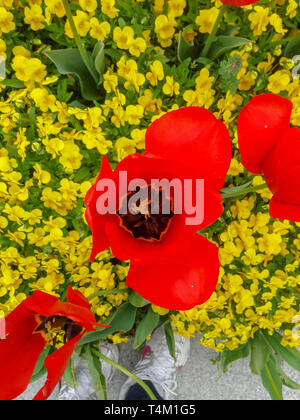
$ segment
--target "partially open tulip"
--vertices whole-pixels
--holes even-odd
[[[40,291],[36,292],[25,300],[5,318],[6,336],[0,343],[0,400],[9,400],[14,399],[25,391],[30,382],[37,361],[41,353],[46,346],[53,345],[59,335],[63,342],[61,347],[49,355],[45,360],[45,366],[48,372],[46,383],[34,398],[36,400],[45,400],[50,396],[63,374],[79,341],[87,331],[95,331],[94,327],[98,325],[95,318],[91,312],[89,303],[79,291],[73,290],[70,285],[67,294],[67,302],[62,302],[56,297]]]
[[[238,124],[238,139],[242,162],[246,169],[255,174],[263,174],[267,184],[273,194],[270,204],[270,215],[275,218],[285,219],[297,222],[300,222],[300,131],[297,127],[290,128],[290,121],[293,104],[289,100],[273,94],[262,94],[251,99],[247,106],[243,108],[239,115]]]

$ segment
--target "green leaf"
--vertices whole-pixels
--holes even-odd
[[[87,344],[98,340],[107,338],[107,336],[116,332],[127,332],[132,329],[135,321],[137,309],[128,302],[127,302],[120,306],[113,316],[102,324],[111,326],[109,328],[101,329],[100,328],[95,332],[88,333],[80,340],[79,345]]]
[[[136,349],[141,345],[142,345],[150,333],[154,332],[153,331],[157,326],[160,318],[159,314],[155,313],[152,309],[151,307],[150,307],[146,315],[139,324],[136,330],[136,332],[134,340],[133,348]]]
[[[175,343],[174,332],[170,322],[169,322],[164,325],[164,327],[166,338],[166,339],[170,354],[176,362],[175,345]]]
[[[226,198],[234,197],[238,196],[243,193],[243,191],[251,186],[253,181],[252,180],[240,186],[227,188],[222,189],[220,192],[224,200]],[[247,194],[247,191],[246,192]]]
[[[197,54],[196,48],[195,47],[193,43],[190,43],[185,40],[183,36],[182,32],[180,32],[179,35],[177,51],[177,56],[179,61],[182,62],[187,58],[195,58]]]
[[[41,353],[36,364],[30,383],[32,383],[36,381],[42,377],[46,372],[46,369],[44,365],[45,360],[48,355],[50,351],[50,347],[46,348],[41,352]]]
[[[77,170],[74,177],[74,181],[77,182],[81,182],[89,178],[90,176],[90,170],[88,166],[83,166],[78,170]]]
[[[4,86],[18,89],[25,88],[25,86],[23,82],[19,80],[15,79],[6,79],[1,81],[1,85],[6,85]]]
[[[295,349],[294,349],[287,347],[281,345],[280,341],[282,340],[282,336],[274,331],[273,335],[270,335],[266,333],[264,335],[266,339],[270,344],[277,354],[284,360],[292,367],[298,371],[300,371],[300,352]]]
[[[276,369],[276,365],[273,359],[271,357],[266,364],[264,368],[261,373],[261,377],[263,386],[264,386],[269,393],[273,401],[274,400],[283,400],[282,389],[282,385],[283,387],[282,381],[278,372]]]
[[[270,357],[270,351],[268,346],[263,336],[259,331],[255,336],[253,340],[251,342],[251,356],[250,365],[251,369],[254,374],[260,375],[265,367]]]
[[[89,71],[82,59],[80,53],[78,49],[65,49],[63,50],[54,50],[45,52],[46,56],[55,64],[58,70],[62,74],[71,74],[76,76],[79,80],[81,91],[82,96],[86,99],[91,101],[99,99],[103,96],[101,92],[98,88],[97,85]]]
[[[145,299],[136,292],[133,290],[131,290],[128,297],[129,297],[129,301],[134,307],[139,308],[143,307],[150,303],[149,301]]]
[[[271,357],[274,362],[277,371],[284,385],[292,389],[296,390],[300,390],[300,384],[299,384],[295,382],[290,378],[289,378],[283,370],[279,362],[278,358],[272,355]]]
[[[218,369],[220,374],[225,372],[227,371],[227,367],[235,361],[244,358],[248,357],[250,350],[249,342],[245,344],[240,346],[236,349],[232,350],[225,349],[220,355],[218,361]]]
[[[215,60],[216,59],[228,51],[244,45],[248,45],[252,42],[248,39],[240,37],[226,36],[219,36],[215,38],[217,40],[213,42],[209,51],[208,56],[211,60]]]
[[[283,54],[285,57],[292,58],[295,56],[300,54],[300,34],[297,35],[289,41],[284,50],[284,52]]]
[[[105,378],[102,372],[102,367],[101,362],[100,362],[98,357],[94,355],[90,346],[86,346],[86,352],[85,354],[87,359],[89,371],[97,397],[98,400],[107,400],[107,394],[106,383]]]
[[[75,371],[73,362],[73,358],[72,357],[68,364],[63,376],[64,381],[68,384],[67,385],[71,387],[71,388],[75,388],[76,386],[77,381]]]
[[[103,74],[105,71],[105,46],[103,42],[99,41],[95,44],[94,50],[92,56],[96,70],[100,76],[98,87],[103,81]]]

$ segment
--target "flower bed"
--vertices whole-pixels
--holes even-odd
[[[201,334],[200,344],[220,352],[219,364],[222,371],[235,359],[251,354],[252,371],[260,375],[272,398],[280,400],[282,384],[298,387],[284,376],[277,361],[277,354],[299,370],[300,360],[295,348],[300,345],[298,330],[300,308],[299,293],[300,282],[299,183],[299,136],[296,128],[271,163],[280,176],[276,183],[269,167],[260,167],[274,148],[274,134],[300,125],[300,88],[297,57],[300,53],[299,4],[294,0],[261,1],[245,7],[226,6],[219,1],[195,0],[136,0],[79,0],[69,4],[60,0],[0,0],[0,131],[0,224],[1,238],[0,317],[5,317],[35,291],[41,291],[65,301],[69,285],[81,292],[90,302],[92,312],[99,323],[112,326],[84,335],[76,352],[83,354],[102,338],[117,344],[135,336],[134,347],[138,349],[160,322],[164,324],[172,353],[172,325],[180,335],[191,337],[197,332]],[[220,184],[224,210],[202,229],[200,234],[218,246],[221,268],[216,290],[207,301],[185,310],[149,295],[130,281],[129,288],[126,281],[130,265],[133,273],[134,257],[122,258],[121,252],[112,253],[107,246],[97,246],[91,263],[93,240],[84,200],[93,185],[105,155],[113,169],[128,156],[145,151],[145,135],[150,124],[167,113],[185,107],[202,107],[226,125],[232,141],[232,158],[225,182]],[[264,93],[273,94],[274,102],[265,102],[259,109],[254,103],[251,118],[242,119],[250,99]],[[264,150],[267,134],[261,135],[255,124],[274,125],[269,146]],[[287,197],[288,209],[271,201],[271,190]],[[180,152],[188,165],[198,158],[188,146]],[[181,253],[182,264],[197,257],[193,250]],[[62,345],[62,340],[50,345],[43,357]],[[100,227],[94,228],[94,251]],[[214,158],[219,165],[227,159],[223,155]],[[35,378],[45,372],[41,362]],[[163,263],[167,278],[171,263]],[[277,101],[279,96],[289,99],[281,105]],[[199,162],[203,166],[207,157],[199,155]],[[203,153],[215,150],[212,142]],[[147,263],[151,268],[156,261],[152,259]],[[148,272],[144,265],[138,274]],[[155,154],[163,153],[158,144]]]

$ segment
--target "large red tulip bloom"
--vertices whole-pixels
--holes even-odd
[[[242,109],[238,121],[238,131],[239,145],[242,158],[242,162],[246,169],[255,174],[263,174],[267,184],[273,194],[270,204],[270,215],[275,218],[286,219],[300,223],[300,130],[296,128],[290,128],[290,119],[293,105],[289,100],[273,94],[262,94],[251,99],[248,105]]]
[[[130,260],[131,264],[126,284],[146,299],[159,306],[175,310],[186,310],[206,301],[214,291],[218,280],[219,264],[217,247],[196,233],[217,220],[223,214],[222,199],[218,191],[223,186],[231,159],[231,144],[228,132],[224,124],[215,118],[211,111],[198,107],[186,107],[166,114],[151,124],[146,133],[146,151],[144,155],[136,154],[129,156],[119,163],[113,172],[108,161],[104,156],[99,175],[95,184],[86,196],[86,219],[93,233],[93,247],[91,259],[106,248],[111,247],[113,254],[121,260]],[[119,177],[122,172],[127,172],[128,183],[135,179],[144,179],[149,186],[152,179],[178,180],[183,183],[187,179],[193,180],[204,179],[204,218],[195,225],[187,225],[186,220],[188,215],[183,208],[183,214],[152,214],[147,203],[146,214],[129,215],[121,216],[118,211],[114,214],[100,215],[97,209],[97,202],[102,193],[96,190],[98,182],[104,179],[112,180],[118,189],[120,186]],[[170,195],[169,201],[174,202],[174,196]],[[116,209],[120,209],[120,202]]]
[[[245,6],[256,3],[260,0],[221,0],[223,4],[228,5],[230,5],[240,7]]]
[[[67,302],[61,302],[56,297],[40,291],[36,291],[5,318],[5,324],[7,337],[0,341],[0,400],[10,400],[15,398],[25,391],[31,379],[37,361],[44,347],[50,343],[57,332],[64,332],[64,345],[45,359],[45,366],[48,372],[46,383],[34,398],[36,400],[45,400],[50,396],[63,374],[76,347],[78,342],[87,331],[94,331],[94,326],[98,325],[90,309],[89,303],[81,293],[69,287],[67,294]]]

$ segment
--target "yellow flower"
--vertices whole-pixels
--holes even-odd
[[[13,14],[7,11],[4,7],[0,7],[0,35],[3,33],[8,33],[13,30],[14,30],[16,26],[13,19]]]
[[[52,108],[55,103],[56,99],[54,95],[49,95],[48,91],[46,89],[42,88],[37,88],[32,90],[30,95],[32,99],[33,99],[35,103],[43,112],[49,111],[47,110]]]
[[[290,74],[288,71],[284,70],[280,70],[275,73],[269,77],[268,90],[274,94],[278,94],[282,91],[286,90],[290,82]]]
[[[59,159],[60,163],[71,173],[75,170],[80,168],[81,164],[81,161],[83,157],[79,152],[80,150],[78,146],[71,142],[64,143],[64,147],[61,153],[61,157]]]
[[[208,9],[200,10],[199,16],[197,16],[196,20],[196,24],[199,25],[199,32],[202,33],[211,33],[219,13],[219,10],[215,7]]]
[[[28,58],[32,57],[31,56],[31,52],[22,46],[15,46],[12,51],[15,56],[22,56]]]
[[[136,151],[135,142],[131,139],[125,138],[127,137],[121,137],[116,141],[115,148],[117,152],[117,158],[119,162],[121,161],[126,157],[131,154],[134,154]]]
[[[296,1],[294,0],[289,0],[288,2],[288,6],[286,10],[286,13],[289,18],[294,18],[296,16],[297,12],[297,10],[298,6]]]
[[[25,11],[24,12],[25,16],[24,21],[25,23],[29,24],[32,30],[37,31],[44,28],[44,26],[43,22],[45,21],[45,17],[43,16],[43,12],[42,8],[38,5],[32,5],[31,8],[25,7]]]
[[[156,18],[155,23],[155,33],[163,40],[167,40],[173,37],[173,36],[175,32],[174,25],[174,21],[165,15],[161,15]]]
[[[129,124],[135,125],[139,125],[140,121],[140,120],[143,116],[143,107],[140,105],[129,105],[126,107],[125,116],[125,117]]]
[[[33,176],[38,182],[38,186],[41,187],[43,183],[44,184],[48,184],[51,180],[51,176],[49,172],[42,170],[41,166],[37,163],[32,167],[34,168],[34,172]]]
[[[104,41],[110,32],[111,28],[110,24],[109,23],[105,21],[100,23],[98,19],[94,17],[90,21],[91,28],[90,33],[91,37],[98,40],[99,41]]]
[[[65,15],[65,9],[62,0],[45,0],[45,3],[51,13],[55,15],[60,18],[64,17]]]
[[[119,10],[113,6],[115,6],[115,0],[101,0],[101,9],[102,13],[113,19],[118,16],[118,14]]]
[[[163,80],[164,76],[164,72],[162,63],[158,60],[156,60],[150,65],[150,69],[151,71],[146,74],[146,77],[149,81],[152,86],[157,86],[158,82],[159,81]]]
[[[137,38],[132,40],[130,44],[129,45],[129,50],[130,54],[135,55],[133,56],[139,57],[141,53],[143,53],[146,49],[146,42],[143,38],[139,37]]]
[[[173,76],[166,76],[166,83],[164,84],[162,89],[164,94],[167,95],[174,96],[174,94],[177,95],[179,94],[179,84],[178,82],[174,82]]]
[[[196,89],[198,89],[202,91],[209,90],[212,86],[214,79],[214,77],[210,77],[208,69],[204,67],[200,72],[196,79],[195,78],[196,85]]]
[[[31,143],[27,140],[26,135],[26,129],[24,128],[19,128],[18,132],[17,133],[15,144],[17,147],[19,156],[23,159],[21,160],[24,161],[26,156],[26,150],[27,146]]]
[[[97,8],[97,0],[79,0],[80,7],[85,11],[90,12],[88,13],[94,12]]]
[[[169,313],[169,310],[161,307],[156,306],[156,305],[153,304],[151,305],[153,312],[157,313],[162,316],[163,316]]]
[[[4,40],[0,39],[0,59],[2,56],[5,60],[6,58],[6,49],[7,51],[6,42],[5,44]]]
[[[229,167],[228,175],[236,176],[244,172],[244,168],[243,166],[237,159],[233,158],[231,162],[230,169]]]
[[[169,0],[168,3],[168,15],[174,17],[178,17],[182,15],[184,10],[186,6],[186,1],[184,0]]]
[[[110,70],[109,72],[108,70],[103,76],[104,81],[103,86],[107,93],[111,93],[110,92],[115,90],[118,85],[118,78],[115,74],[111,74]]]
[[[281,17],[277,14],[275,13],[270,16],[270,23],[274,28],[277,33],[284,35],[287,31],[287,29],[283,29],[282,23],[283,24]]]
[[[119,27],[114,28],[113,37],[114,42],[116,42],[118,48],[123,49],[129,49],[130,46],[133,41],[134,37],[134,32],[132,28],[128,26],[126,26],[122,29]]]
[[[262,34],[262,32],[266,31],[270,20],[269,17],[269,9],[264,7],[258,6],[254,6],[254,11],[249,14],[249,19],[251,23],[250,27],[251,27],[255,36],[258,36]]]
[[[75,25],[79,35],[83,37],[85,37],[89,31],[90,29],[90,22],[89,15],[81,10],[77,10],[76,14],[73,18]],[[69,21],[67,21],[65,25],[65,31],[66,35],[70,38],[73,38],[74,36],[70,26]]]
[[[280,235],[276,234],[272,233],[274,234],[264,234],[262,238],[258,238],[257,240],[259,248],[259,250],[269,256],[270,255],[278,255],[281,251],[280,243],[281,244],[282,243],[282,239]]]

